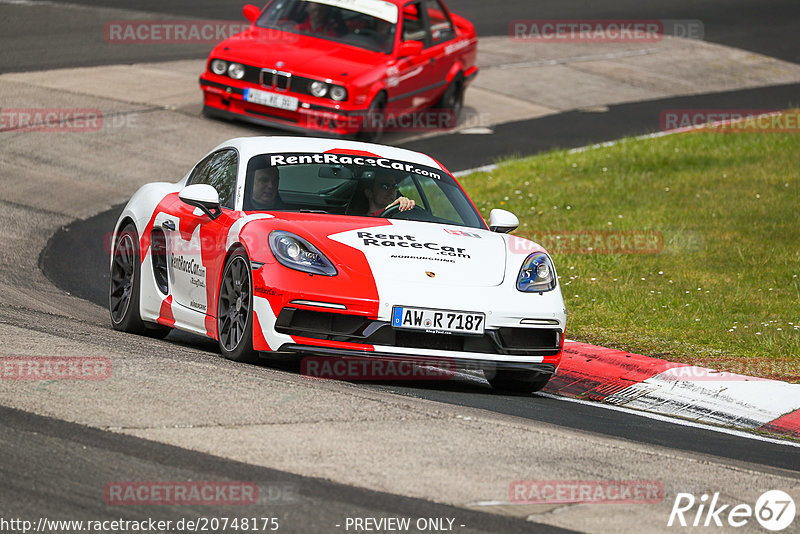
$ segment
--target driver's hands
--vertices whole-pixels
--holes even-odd
[[[415,207],[415,201],[406,197],[398,197],[395,201],[388,205],[384,209],[384,211],[389,208],[395,205],[399,204],[399,208],[398,208],[401,212],[410,210]]]

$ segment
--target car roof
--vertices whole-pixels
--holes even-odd
[[[339,139],[306,137],[280,136],[259,136],[257,137],[241,137],[228,140],[214,148],[209,154],[224,148],[235,148],[239,153],[242,161],[248,161],[255,155],[270,153],[310,153],[343,152],[359,155],[373,155],[379,157],[419,164],[438,169],[447,170],[431,157],[421,153],[405,149],[384,145]]]

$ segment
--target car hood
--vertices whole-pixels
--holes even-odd
[[[260,68],[274,68],[295,74],[301,74],[316,78],[327,78],[344,82],[372,69],[384,62],[390,56],[322,39],[293,33],[261,28],[251,28],[219,44],[211,55],[227,60],[236,61]]]
[[[476,287],[498,286],[503,282],[506,269],[506,244],[502,235],[484,230],[409,221],[392,221],[388,226],[385,219],[379,225],[329,234],[329,239],[363,252],[377,284],[428,284]]]

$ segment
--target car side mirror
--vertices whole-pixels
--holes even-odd
[[[406,57],[413,56],[419,54],[423,50],[424,44],[420,41],[405,41],[401,43],[398,53],[398,57]]]
[[[516,215],[506,210],[500,209],[492,209],[490,213],[490,220],[489,225],[491,231],[501,233],[508,233],[519,227],[519,220]]]
[[[260,17],[261,9],[256,6],[251,4],[246,4],[243,9],[243,13],[246,19],[253,23]]]
[[[219,195],[217,191],[213,186],[206,184],[193,184],[183,188],[178,195],[180,200],[189,205],[200,208],[212,221],[222,214]]]

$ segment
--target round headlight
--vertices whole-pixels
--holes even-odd
[[[330,90],[330,97],[334,100],[339,101],[344,101],[347,97],[347,92],[345,88],[340,86],[332,86]]]
[[[226,73],[228,65],[224,60],[214,59],[210,65],[210,69],[212,73],[219,75],[223,75]]]
[[[228,75],[232,78],[238,80],[244,78],[245,70],[244,66],[238,63],[231,63],[228,68]]]
[[[326,83],[318,81],[315,81],[310,84],[310,91],[313,96],[318,97],[323,97],[327,94],[328,87]]]

